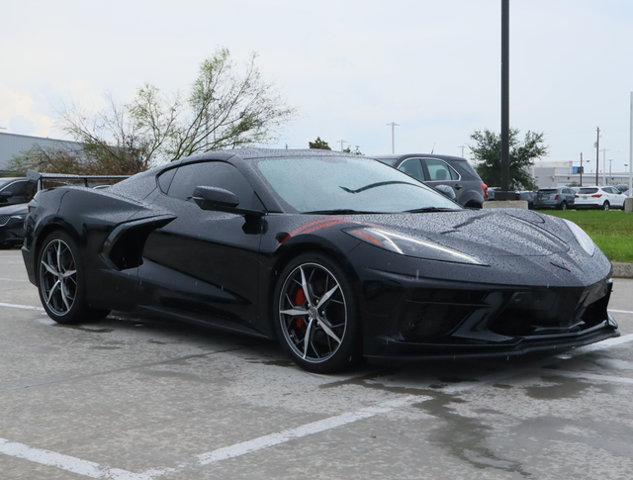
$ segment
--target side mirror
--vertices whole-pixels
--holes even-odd
[[[14,195],[10,192],[6,192],[2,191],[4,192],[0,192],[0,204],[7,203],[8,203],[9,199]]]
[[[454,189],[451,186],[447,185],[438,185],[434,187],[438,192],[442,194],[452,200],[456,200],[456,193]]]
[[[263,215],[263,212],[239,208],[239,199],[237,195],[230,191],[217,187],[199,186],[194,189],[192,198],[199,207],[204,210],[209,210],[240,214]]]

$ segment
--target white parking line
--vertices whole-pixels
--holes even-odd
[[[0,303],[0,307],[7,308],[19,309],[26,310],[43,311],[45,310],[41,307],[26,305],[15,304],[5,303]]]
[[[197,455],[191,464],[183,464],[175,469],[169,469],[169,473],[187,468],[208,465],[287,442],[296,439],[333,429],[348,424],[389,412],[399,408],[426,401],[432,398],[427,396],[408,395],[404,397],[387,401],[352,412],[348,412],[282,431],[266,435]]]
[[[89,478],[113,480],[151,480],[151,478],[145,474],[137,474],[126,470],[106,467],[94,462],[88,461],[75,457],[43,449],[34,448],[18,442],[13,442],[0,437],[0,454],[4,454],[9,456],[26,460],[43,465],[55,467],[59,469]]]
[[[633,315],[633,311],[624,310],[612,309],[607,310],[612,313],[616,313]]]

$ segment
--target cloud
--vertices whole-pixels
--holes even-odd
[[[7,132],[12,132],[40,136],[50,136],[55,122],[52,116],[41,111],[39,102],[36,102],[32,95],[27,92],[13,89],[4,84],[0,84],[0,104],[2,107],[0,110],[0,126],[5,127]]]

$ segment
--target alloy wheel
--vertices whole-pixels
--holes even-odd
[[[76,263],[70,248],[63,240],[57,239],[53,239],[46,245],[40,258],[39,279],[39,287],[42,293],[42,298],[48,309],[58,316],[65,316],[71,309],[75,300],[77,289],[77,276]]]
[[[315,263],[303,263],[292,270],[285,280],[280,293],[279,304],[279,319],[284,337],[293,352],[305,361],[313,363],[325,362],[335,354],[340,347],[346,331],[347,323],[347,311],[346,300],[340,284],[333,273],[322,265]]]

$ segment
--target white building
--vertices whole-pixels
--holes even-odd
[[[0,132],[0,175],[7,171],[7,167],[11,160],[16,156],[38,147],[47,150],[63,150],[75,152],[82,149],[82,144],[70,141],[40,137],[16,134]]]
[[[581,176],[577,172],[579,167],[578,162],[568,161],[537,161],[532,168],[532,174],[539,188],[553,188],[558,186],[581,185]],[[605,173],[601,171],[599,174],[598,185],[605,185],[628,184],[628,180],[629,176],[628,172],[619,172]],[[596,173],[585,172],[582,176],[582,185],[596,185]]]

